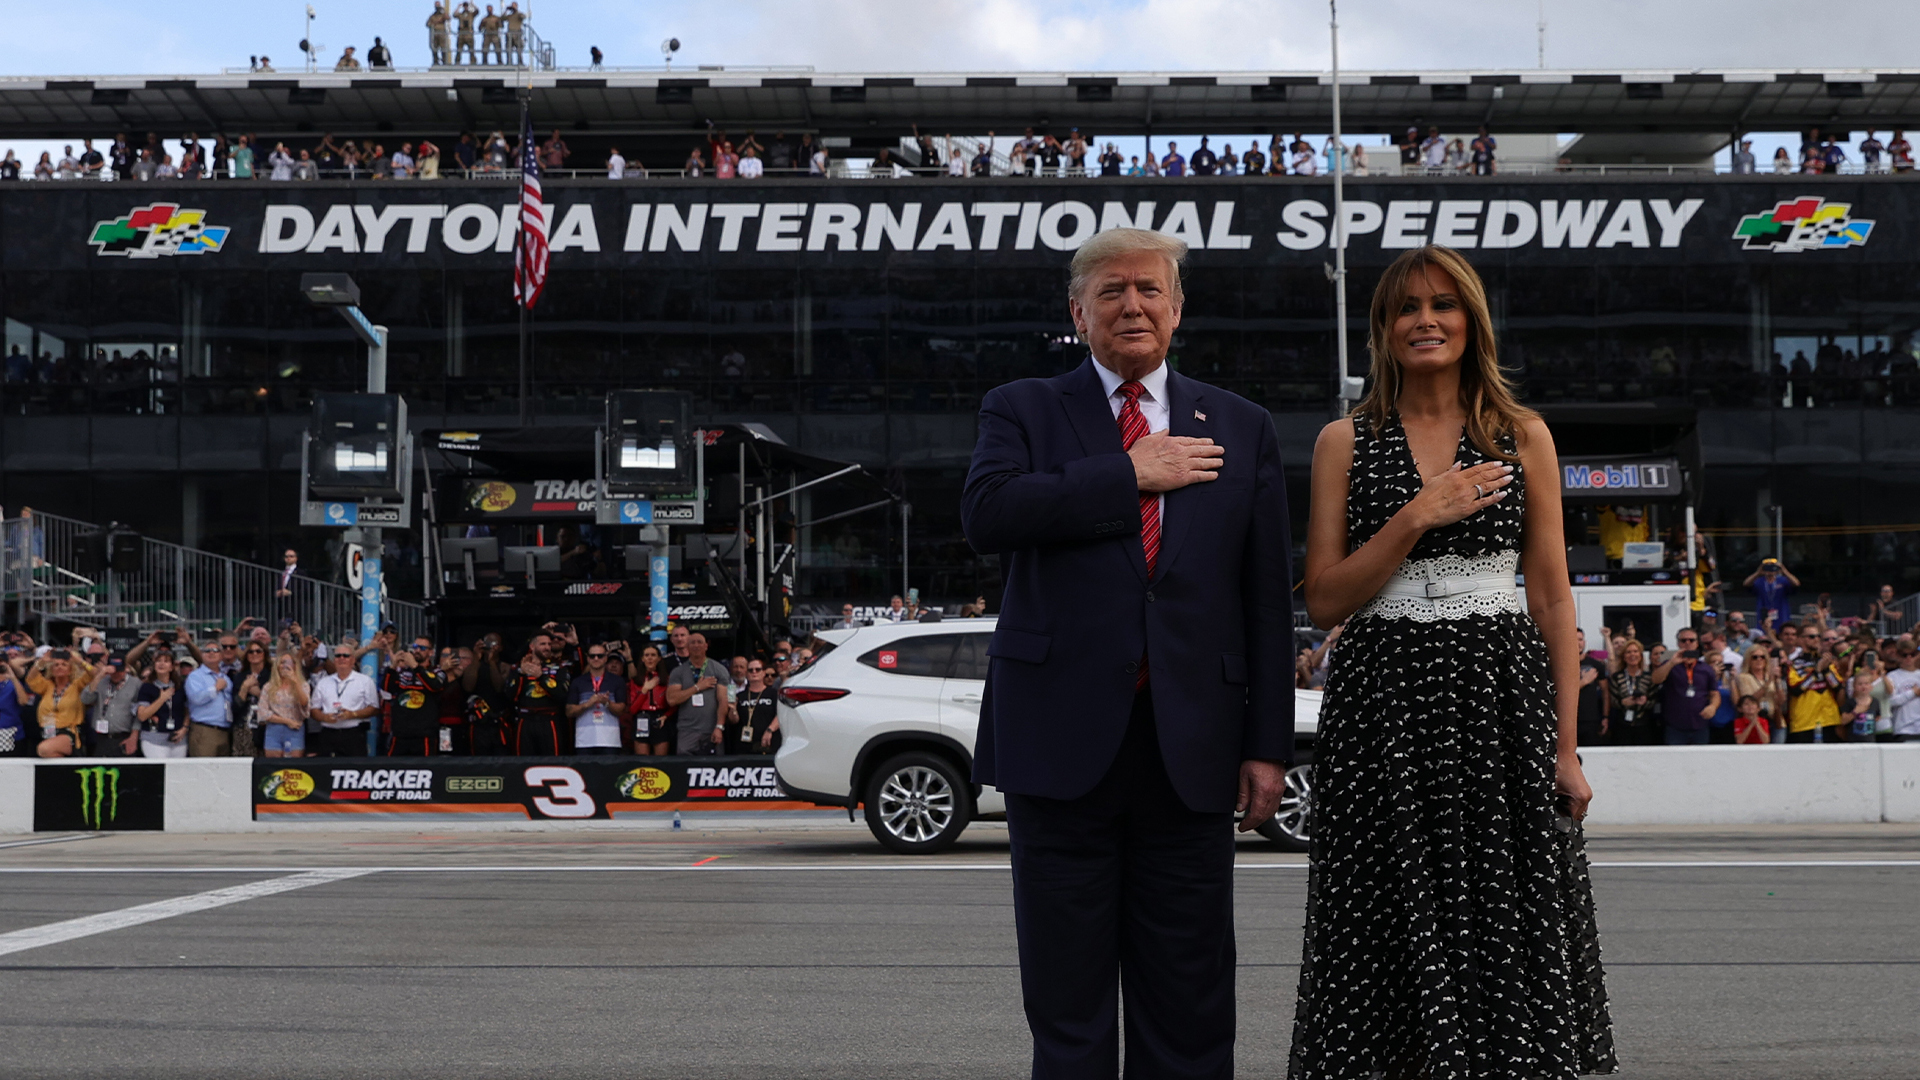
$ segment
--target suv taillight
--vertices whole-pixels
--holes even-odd
[[[817,702],[833,700],[847,696],[851,692],[843,689],[812,687],[783,687],[778,692],[779,699],[791,706],[798,706]]]

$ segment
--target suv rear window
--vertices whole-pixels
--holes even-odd
[[[859,657],[860,663],[887,673],[938,678],[946,678],[956,642],[962,635],[956,634],[908,636],[875,648]]]
[[[985,681],[989,664],[988,649],[992,639],[992,633],[971,632],[961,635],[955,652],[948,678]]]

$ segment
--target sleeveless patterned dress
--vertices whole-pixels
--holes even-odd
[[[1545,646],[1532,620],[1510,595],[1480,593],[1436,600],[1377,597],[1348,620],[1331,659],[1316,750],[1310,881],[1289,1080],[1360,1080],[1364,1078],[1558,1080],[1617,1068],[1580,826],[1555,811],[1556,715]],[[1401,570],[1432,576],[1511,574],[1518,565],[1526,478],[1517,465],[1508,498],[1421,537]],[[1354,548],[1368,541],[1422,486],[1398,416],[1377,432],[1356,417],[1354,456],[1349,478],[1348,529]],[[1463,434],[1456,451],[1463,468],[1488,461]]]

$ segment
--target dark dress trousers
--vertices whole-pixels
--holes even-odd
[[[1291,550],[1283,473],[1271,415],[1237,395],[1168,372],[1169,434],[1210,438],[1226,451],[1218,478],[1165,494],[1159,556],[1149,577],[1143,553],[1136,477],[1092,359],[1064,376],[1005,385],[987,394],[963,502],[963,528],[976,551],[1001,554],[1006,589],[992,643],[976,748],[975,779],[1007,793],[1024,1001],[1034,1040],[1034,1077],[1115,1077],[1118,1069],[1117,994],[1125,989],[1129,1078],[1231,1076],[1233,1031],[1232,816],[1242,760],[1290,761],[1293,753]],[[1136,692],[1142,662],[1150,668],[1147,686]]]

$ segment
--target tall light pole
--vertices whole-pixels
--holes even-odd
[[[1360,400],[1364,381],[1348,374],[1348,315],[1346,277],[1346,223],[1344,209],[1343,176],[1347,162],[1341,126],[1341,90],[1339,73],[1337,0],[1329,0],[1331,41],[1332,137],[1335,152],[1333,166],[1333,214],[1332,241],[1334,248],[1334,265],[1330,275],[1335,289],[1336,317],[1336,384],[1335,416],[1345,413],[1345,402]]]

